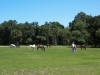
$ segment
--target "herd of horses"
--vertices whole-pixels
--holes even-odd
[[[38,44],[37,47],[37,51],[40,47],[41,50],[45,51],[45,48],[43,44]],[[31,50],[33,51],[35,49],[36,45],[34,43],[33,45],[29,45],[29,50],[33,49]],[[81,50],[84,49],[86,50],[86,45],[80,45]],[[18,47],[14,44],[10,44],[10,47],[13,48]],[[47,49],[49,47],[50,49],[51,45],[49,44],[47,44]]]
[[[41,50],[45,51],[45,48],[43,44],[38,44],[37,47],[37,51],[40,47],[41,49]],[[29,45],[29,49],[35,49],[35,44],[33,45]],[[47,44],[47,48],[50,47],[51,47],[50,44]]]
[[[37,51],[40,47],[41,50],[45,51],[45,48],[43,44],[38,44],[37,47]],[[29,50],[33,50],[32,51],[35,49],[36,45],[34,43],[33,45],[29,45]],[[10,44],[11,49],[12,48],[15,48],[18,47],[14,44]],[[47,44],[47,48],[50,47],[52,46],[49,44]]]

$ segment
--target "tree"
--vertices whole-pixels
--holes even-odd
[[[71,39],[70,41],[73,42],[77,43],[75,44],[81,43],[81,44],[85,42],[84,38],[82,36],[81,32],[78,30],[73,30],[75,31],[72,31],[71,36],[70,40]]]
[[[51,33],[50,23],[46,22],[45,23],[42,27],[43,27],[43,29],[46,39],[46,44],[47,44],[51,43],[49,41],[50,31]]]
[[[8,45],[11,40],[10,34],[13,29],[16,29],[14,27],[16,26],[17,22],[16,20],[10,20],[7,22],[8,21],[3,21],[5,22],[1,23],[2,31],[2,39],[1,37],[2,41],[3,46],[4,45]]]
[[[52,29],[54,41],[54,45],[57,45],[59,41],[58,38],[60,30],[60,29],[64,29],[64,26],[62,25],[58,22],[52,22],[51,29]]]
[[[11,31],[12,43],[19,43],[22,36],[22,32],[17,29],[15,29]]]
[[[100,27],[96,32],[97,40],[98,38],[98,44],[100,48],[100,39],[99,41],[100,37]]]
[[[70,36],[70,32],[68,28],[64,28],[66,29],[60,29],[59,36],[60,38],[61,36],[60,41],[62,41],[62,43],[60,44],[66,45],[64,44],[69,44]]]
[[[2,39],[3,41],[3,37],[1,36],[3,36],[3,32],[4,32],[3,28],[0,24],[0,44],[4,44],[3,43]]]
[[[25,44],[27,44],[26,40],[29,38],[33,38],[32,39],[34,38],[36,33],[35,34],[35,30],[34,25],[33,27],[30,23],[26,22],[23,24],[22,23],[20,27],[21,27],[22,36],[24,45]],[[20,29],[20,28],[19,27],[19,29]]]
[[[75,26],[77,22],[77,21],[81,21],[87,25],[89,25],[87,23],[89,22],[90,18],[90,16],[85,14],[84,12],[80,12],[73,18],[75,19],[71,22],[69,22],[69,25],[70,31],[73,31]]]
[[[38,35],[36,36],[37,42],[38,45],[40,42],[41,36]]]
[[[45,36],[41,36],[41,40],[43,43],[43,45],[46,40],[46,37]]]
[[[88,31],[90,34],[90,39],[89,40],[91,41],[88,41],[96,47],[98,45],[99,41],[99,36],[98,38],[97,33],[100,27],[100,15],[97,16],[91,17],[91,18],[88,23],[89,23],[88,30]]]
[[[30,43],[34,42],[32,40],[32,38],[28,38],[26,41],[26,43],[30,44]]]
[[[89,35],[87,31],[87,27],[85,23],[83,21],[79,20],[78,20],[75,25],[72,32],[71,37],[71,43],[72,41],[72,40],[76,42],[78,45],[78,43],[81,44],[87,43],[87,40]]]
[[[77,43],[81,44],[86,42],[87,44],[89,42],[88,37],[89,39],[90,35],[87,30],[88,30],[89,22],[89,21],[91,18],[91,16],[87,15],[83,12],[81,12],[77,14],[72,22],[69,22],[69,26],[71,33],[72,31],[71,37],[75,37],[72,35],[77,32],[77,33],[81,32],[81,34],[82,34],[79,38],[82,40],[78,41],[77,40],[80,40],[78,39],[75,40],[77,41]],[[77,30],[79,31],[76,31]],[[75,32],[74,33],[74,31],[75,31]],[[72,39],[71,38],[71,40],[72,40]]]

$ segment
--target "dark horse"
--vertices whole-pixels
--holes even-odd
[[[86,51],[86,45],[80,45],[82,51],[82,49],[83,47]]]
[[[16,46],[18,49],[20,46],[20,45],[17,41]]]
[[[37,51],[40,47],[42,51],[43,49],[45,52],[45,47],[43,45],[39,44],[37,46]]]
[[[49,44],[47,44],[47,48],[50,47],[52,46]]]

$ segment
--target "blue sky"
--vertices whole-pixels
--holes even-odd
[[[70,21],[74,20],[75,15],[77,15],[77,13],[82,12],[87,13],[85,14],[95,16],[100,15],[100,0],[0,0],[0,23],[4,23],[2,22],[10,20],[15,20],[19,23],[25,23],[26,21],[30,23],[36,21],[41,25],[45,23],[46,21],[49,22],[57,21],[66,27],[68,26],[69,22],[72,22]]]

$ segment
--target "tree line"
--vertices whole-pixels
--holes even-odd
[[[58,22],[46,22],[42,25],[39,25],[38,22],[34,22],[30,23],[29,22],[21,23],[17,23],[17,21],[15,20],[4,21],[4,22],[0,24],[0,45],[9,45],[11,43],[19,44],[23,45],[34,44],[32,43],[39,44],[43,44],[45,45],[49,43],[49,44],[54,45],[69,45],[73,42],[74,42],[78,45],[79,44],[83,44],[92,45],[96,47],[97,46],[99,46],[100,48],[100,39],[99,41],[100,37],[100,15],[94,16],[88,15],[83,12],[79,12],[76,16],[75,14],[74,20],[71,22],[68,23],[70,24],[66,27]]]

